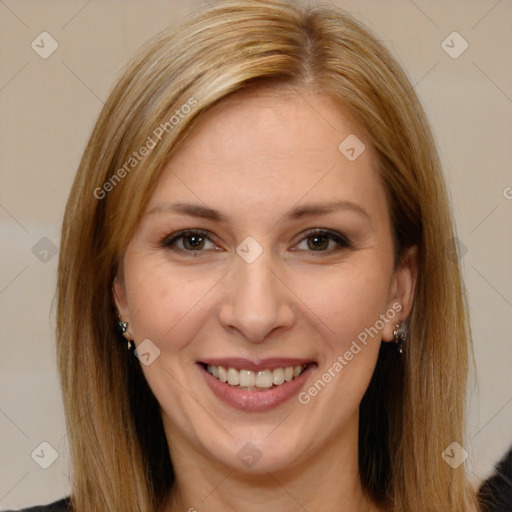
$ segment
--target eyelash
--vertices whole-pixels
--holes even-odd
[[[329,254],[336,251],[353,248],[351,241],[344,235],[335,231],[328,230],[320,228],[314,228],[307,231],[298,243],[300,243],[315,236],[327,237],[339,244],[337,249],[331,249],[316,251],[310,250],[311,253],[320,253],[319,256],[323,253]],[[177,241],[181,239],[193,236],[197,236],[207,240],[213,243],[207,232],[200,230],[184,230],[172,235],[164,237],[161,241],[161,246],[182,254],[185,253],[194,257],[196,257],[205,250],[198,250],[197,251],[182,249],[172,245]]]

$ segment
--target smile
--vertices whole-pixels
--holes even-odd
[[[271,358],[257,361],[239,358],[223,358],[199,361],[197,366],[207,385],[215,397],[229,406],[242,411],[251,412],[260,412],[269,411],[288,402],[301,391],[312,374],[318,368],[318,364],[310,359],[282,358]]]
[[[298,377],[304,372],[308,365],[302,365],[281,367],[256,371],[245,369],[226,368],[222,366],[210,365],[206,366],[207,372],[221,382],[229,384],[231,386],[250,391],[255,391],[268,389],[272,387],[277,387]]]

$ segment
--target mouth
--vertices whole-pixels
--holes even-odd
[[[256,371],[245,369],[228,368],[218,365],[206,365],[206,371],[221,382],[229,385],[238,389],[244,389],[248,391],[258,391],[267,390],[270,388],[280,386],[297,378],[307,369],[308,364],[302,365],[280,367],[272,369],[269,368]]]
[[[279,406],[298,394],[317,365],[315,361],[307,360],[277,358],[255,361],[243,359],[215,359],[197,362],[201,372],[214,395],[225,403],[237,409],[245,411],[265,411]]]

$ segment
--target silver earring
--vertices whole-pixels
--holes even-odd
[[[407,329],[405,325],[400,326],[399,324],[395,323],[396,328],[393,333],[395,346],[398,353],[399,355],[403,354],[403,344],[407,337]]]
[[[128,324],[127,322],[119,321],[117,325],[118,325],[118,329],[121,334],[125,334],[127,332]],[[126,340],[127,344],[127,347],[130,352],[133,352],[135,349],[135,344],[133,340]]]

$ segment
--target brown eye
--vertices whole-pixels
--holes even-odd
[[[202,237],[198,235],[187,235],[182,237],[183,241],[183,246],[188,250],[195,250],[203,248],[204,246],[205,239]]]
[[[204,246],[209,242],[214,248],[215,246],[206,233],[201,231],[190,230],[186,230],[167,237],[162,241],[161,245],[164,247],[177,252],[203,252],[208,249]]]
[[[327,249],[329,245],[329,237],[328,237],[324,235],[315,235],[308,237],[308,247],[312,250],[318,250],[316,249],[322,250]]]
[[[307,248],[299,250],[304,250],[312,252],[323,253],[327,252],[328,253],[345,248],[351,248],[352,245],[348,238],[342,234],[337,232],[323,229],[316,229],[311,232],[306,233],[306,236],[302,239],[300,243],[307,242]]]

